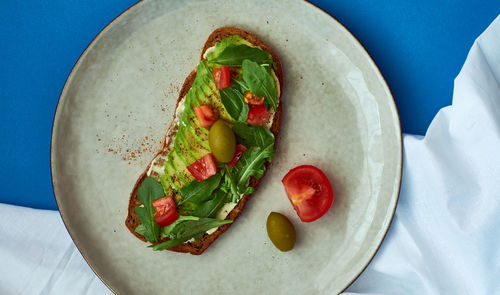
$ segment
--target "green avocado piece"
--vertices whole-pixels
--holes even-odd
[[[200,103],[194,96],[193,98],[194,92],[190,91],[188,95],[190,96],[186,101],[186,103],[183,115],[179,125],[183,128],[186,128],[186,132],[191,133],[198,144],[202,146],[207,150],[209,150],[209,145],[208,141],[209,129],[207,128],[201,127],[192,107],[192,106]]]
[[[188,165],[185,164],[181,157],[181,151],[175,149],[171,152],[170,152],[168,157],[168,161],[174,168],[176,172],[176,174],[181,183],[181,187],[188,183],[194,179],[191,175],[187,168]]]
[[[234,121],[228,113],[221,101],[219,90],[217,90],[212,74],[212,69],[207,65],[205,61],[201,61],[197,68],[197,74],[191,88],[186,95],[183,112],[175,139],[173,147],[169,153],[165,166],[165,176],[162,177],[162,184],[170,187],[177,191],[190,182],[195,179],[187,169],[187,167],[210,152],[209,139],[209,128],[201,127],[194,111],[194,107],[204,105],[209,105],[216,109],[220,118],[230,122]]]
[[[167,161],[165,164],[165,173],[162,177],[161,179],[162,181],[162,185],[166,185],[170,186],[173,190],[178,191],[182,187],[177,177],[175,168]],[[166,190],[164,187],[164,191]]]
[[[192,181],[194,178],[187,169],[187,167],[179,156],[179,154],[174,148],[170,150],[168,155],[168,159],[165,164],[165,168],[166,182],[172,186],[174,190],[178,191],[185,185]]]
[[[179,126],[175,141],[174,142],[174,148],[178,153],[180,158],[183,162],[186,167],[188,166],[195,161],[196,161],[196,154],[192,151],[185,138],[186,136],[186,128],[182,126]]]
[[[196,133],[194,128],[182,126],[182,128],[179,128],[178,137],[176,141],[179,145],[179,151],[183,151],[182,152],[187,160],[186,166],[188,166],[204,156],[210,152],[210,150],[207,142],[208,140],[208,136],[202,136],[207,139],[205,141],[201,140],[199,136]],[[203,144],[201,143],[206,142]]]

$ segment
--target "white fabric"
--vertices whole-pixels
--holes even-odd
[[[403,179],[398,206],[389,232],[381,248],[368,268],[348,290],[345,294],[362,294],[366,292],[385,294],[500,294],[500,17],[497,17],[487,30],[476,40],[459,75],[456,79],[452,106],[444,108],[437,114],[424,137],[404,135]]]
[[[452,106],[442,109],[431,124],[425,137],[404,134],[404,158],[402,186],[398,207],[388,235],[374,259],[362,275],[347,289],[346,294],[500,294],[500,47],[500,17],[496,18],[487,30],[476,40],[459,75],[456,79]],[[57,212],[31,209],[0,204],[0,294],[112,294],[87,265],[72,242]]]
[[[0,204],[0,295],[20,294],[30,295],[35,294],[112,294],[93,272],[74,245],[57,211],[43,210]]]

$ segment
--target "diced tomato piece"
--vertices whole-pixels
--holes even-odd
[[[259,97],[249,91],[245,91],[244,96],[244,102],[250,105],[262,105],[264,102],[264,97]]]
[[[201,127],[209,127],[214,124],[217,120],[218,118],[218,114],[216,110],[210,106],[208,105],[204,105],[200,106],[194,107],[194,111],[199,122]]]
[[[289,199],[301,220],[304,222],[311,222],[323,216],[330,208],[334,200],[334,196],[331,184],[325,174],[319,169],[310,165],[302,165],[290,170],[284,177],[282,181]]]
[[[212,69],[212,72],[216,86],[217,89],[222,89],[228,87],[229,87],[230,83],[231,76],[230,74],[230,70],[228,66],[220,66],[222,67]]]
[[[233,158],[230,162],[226,163],[226,165],[232,168],[236,165],[237,162],[240,158],[244,151],[246,151],[247,148],[241,144],[237,144],[235,149],[235,153]]]
[[[249,109],[248,115],[247,122],[248,123],[252,125],[263,126],[269,121],[270,115],[269,111],[268,111],[264,105],[251,105]]]
[[[188,171],[194,176],[197,181],[202,181],[216,174],[217,170],[216,162],[214,157],[212,153],[210,153],[197,160],[192,164],[187,167]]]
[[[152,202],[152,204],[155,209],[154,217],[158,225],[164,227],[169,225],[173,223],[179,217],[174,199],[170,196],[166,196]]]

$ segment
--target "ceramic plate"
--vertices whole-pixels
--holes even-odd
[[[158,1],[140,2],[115,20],[100,33],[79,59],[68,79],[61,96],[54,121],[51,158],[54,191],[61,215],[76,245],[96,273],[110,289],[119,294],[189,294],[202,292],[206,294],[329,294],[341,292],[363,271],[380,245],[391,222],[399,193],[402,159],[399,119],[391,93],[376,66],[357,40],[336,20],[311,4],[300,1]],[[185,78],[197,65],[201,48],[210,33],[220,26],[236,26],[253,32],[271,46],[282,59],[285,81],[282,98],[284,112],[276,157],[258,190],[239,219],[201,256],[162,251],[154,252],[130,233],[124,224],[130,193],[137,179],[154,155],[172,118],[179,89]],[[324,170],[334,186],[335,201],[330,211],[319,220],[308,224],[300,222],[286,196],[280,180],[290,169],[301,164],[312,164]],[[294,250],[286,253],[279,252],[268,239],[265,226],[267,216],[273,210],[287,215],[296,226],[298,240]]]

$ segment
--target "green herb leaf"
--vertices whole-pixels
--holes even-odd
[[[209,178],[200,182],[196,180],[193,181],[187,185],[183,187],[180,191],[180,193],[183,199],[179,202],[179,206],[183,207],[185,203],[198,204],[207,200],[211,197],[214,190],[218,187],[222,177],[221,174],[217,173]]]
[[[185,242],[194,237],[200,237],[200,234],[204,234],[207,230],[218,227],[225,224],[232,223],[232,220],[219,220],[212,218],[201,218],[197,220],[185,220],[177,224],[171,232],[171,234],[175,232],[175,236],[173,239],[154,245],[149,246],[156,250],[162,250],[176,246]]]
[[[221,89],[220,92],[221,96],[221,100],[224,106],[231,117],[237,121],[246,122],[248,116],[249,106],[244,101],[243,95],[237,90],[228,86],[227,88]]]
[[[194,241],[199,241],[204,235],[206,233],[199,233],[195,235],[192,237],[196,240]]]
[[[238,139],[237,141],[242,144],[246,147],[250,147],[254,146],[264,148],[270,145],[270,144],[274,144],[275,139],[274,136],[269,129],[263,127],[257,126],[250,126],[244,123],[235,123],[232,127],[233,130]]]
[[[146,229],[144,225],[142,224],[138,225],[135,229],[135,233],[136,232],[141,235],[144,236],[146,235]]]
[[[221,190],[219,190],[214,193],[214,195],[213,199],[207,201],[201,204],[193,211],[192,215],[199,217],[215,217],[216,214],[221,207],[226,203],[228,194]]]
[[[242,66],[243,60],[249,60],[261,65],[264,64],[268,65],[273,64],[273,60],[271,55],[267,52],[258,48],[252,47],[245,45],[231,45],[226,47],[223,51],[216,55],[211,57],[208,61],[216,64],[230,66]]]
[[[142,183],[138,190],[138,199],[143,206],[134,207],[137,214],[141,223],[135,230],[140,234],[144,236],[146,240],[151,241],[157,241],[159,234],[159,227],[154,218],[155,209],[152,204],[153,201],[165,196],[162,185],[157,182],[151,177],[146,177]]]
[[[244,94],[246,92],[244,91],[249,91],[250,89],[245,83],[243,80],[238,79],[234,79],[232,80],[236,89],[240,91],[240,92]]]
[[[265,166],[264,164],[266,160],[271,160],[274,156],[274,144],[271,144],[264,148],[255,148],[247,149],[243,154],[239,161],[241,164],[241,169],[238,171],[236,176],[237,180],[237,189],[240,194],[244,194],[248,193],[247,187],[250,177],[253,176],[259,179],[262,177],[265,171]]]
[[[233,172],[234,168],[232,168],[226,165],[225,164],[222,168],[222,172],[224,177],[224,184],[221,188],[221,190],[223,190],[229,193],[230,191],[231,195],[231,202],[236,203],[238,202],[240,198],[240,194],[238,192],[237,187],[237,183]]]
[[[172,232],[179,224],[185,221],[192,220],[199,220],[199,217],[193,216],[185,216],[181,215],[178,219],[171,224],[165,227],[162,227],[161,229],[161,233],[162,237],[167,237],[174,238],[174,234]]]
[[[232,35],[232,36],[224,38],[219,42],[215,44],[215,46],[214,51],[207,54],[207,60],[211,60],[217,56],[229,46],[235,46],[243,44],[245,44],[249,45],[250,43],[239,36],[237,35]]]
[[[252,61],[248,60],[244,60],[242,64],[243,74],[242,72],[243,79],[245,83],[249,88],[252,93],[260,97],[264,97],[267,104],[269,104],[275,111],[277,108],[277,92],[274,79],[265,68]]]
[[[248,194],[252,194],[256,191],[255,188],[251,187],[248,187],[244,189],[241,193],[245,195]]]

